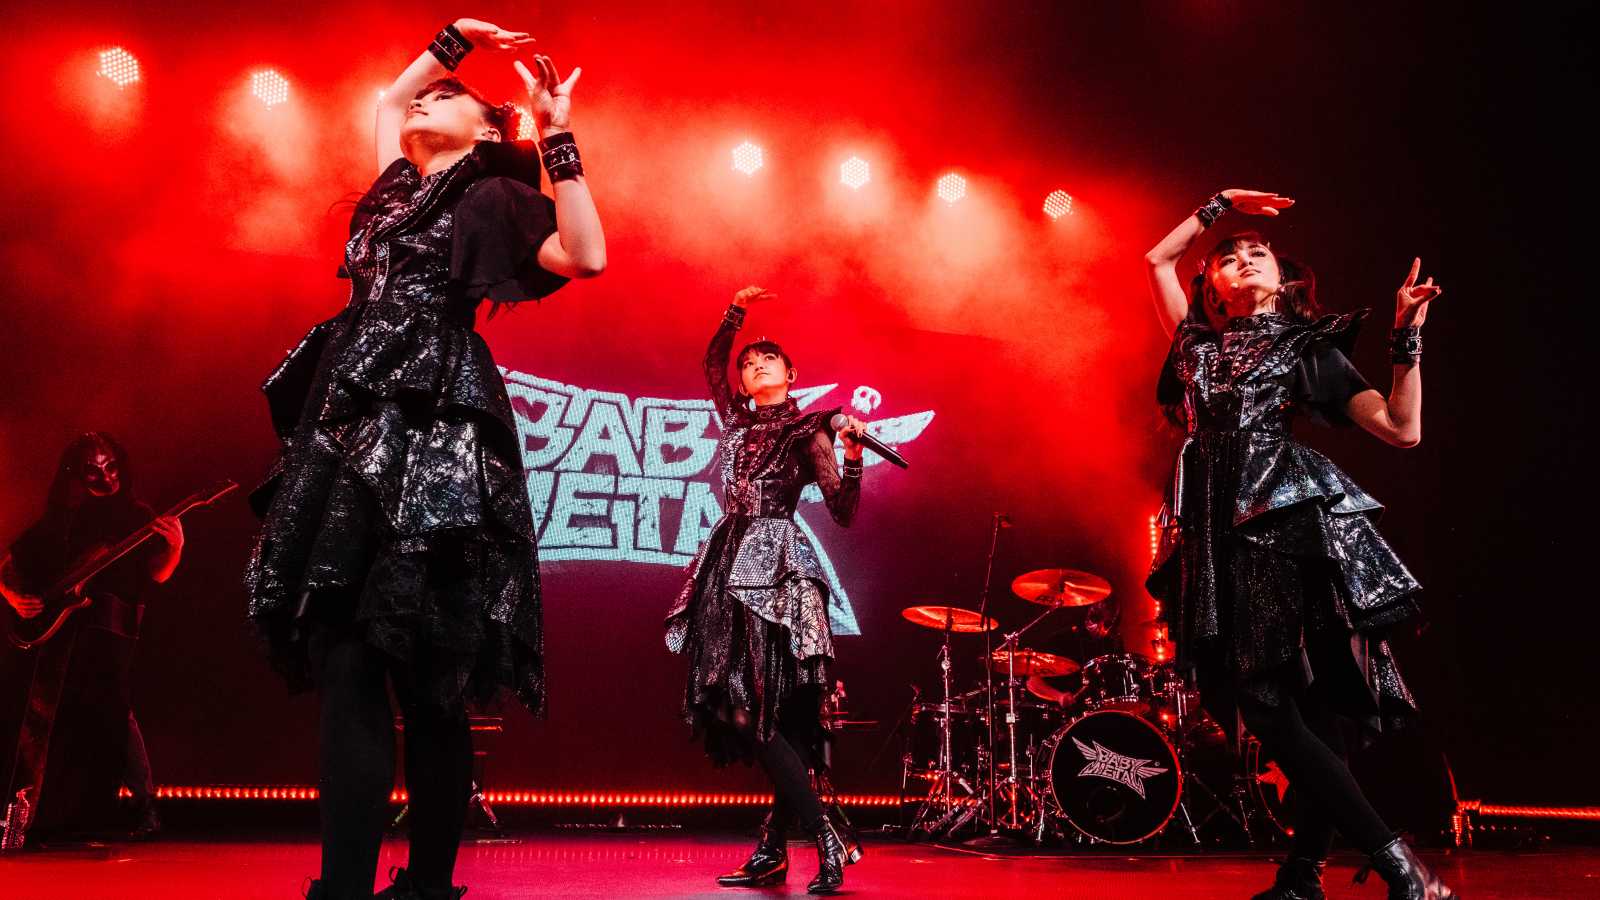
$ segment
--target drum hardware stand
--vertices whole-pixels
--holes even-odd
[[[993,650],[985,657],[985,667],[990,685],[989,705],[990,739],[988,796],[987,800],[989,833],[965,842],[968,846],[1010,846],[1016,842],[1000,832],[1001,825],[1012,831],[1019,831],[1023,826],[1018,805],[1021,793],[1026,790],[1032,796],[1031,779],[1026,785],[1019,780],[1016,738],[1017,716],[1017,703],[1015,661],[1019,638],[1060,607],[1049,606],[1025,626],[1008,634],[999,649],[1007,654],[1007,701],[1006,724],[1008,740],[1009,762],[1004,788],[1006,792],[1008,809],[1005,821],[1001,822],[996,813],[997,785],[994,779],[994,752],[992,672]],[[1034,804],[1037,813],[1038,802],[1035,795]]]
[[[943,641],[938,655],[942,681],[942,701],[939,708],[939,723],[940,741],[937,774],[929,789],[928,795],[906,830],[907,837],[913,836],[920,828],[933,836],[944,829],[940,826],[956,812],[954,791],[958,787],[970,798],[974,793],[971,787],[954,767],[952,741],[952,709],[951,698],[952,662],[950,645],[953,628],[952,613],[947,613],[947,627],[943,629]],[[935,807],[942,807],[943,815],[933,819]]]
[[[987,809],[988,834],[967,843],[984,842],[997,846],[1009,845],[1010,841],[1000,835],[997,825],[996,802],[996,776],[993,749],[995,745],[993,672],[991,663],[993,650],[991,628],[984,631],[985,641],[984,663],[985,679],[985,708],[986,714],[985,735],[988,752],[985,770],[982,774],[986,797],[983,802]],[[987,558],[979,608],[980,621],[986,621],[994,565],[1000,531],[1011,526],[1009,515],[996,511],[992,517],[991,542]],[[1016,774],[1013,767],[1012,778]]]

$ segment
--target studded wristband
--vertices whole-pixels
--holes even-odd
[[[544,140],[541,144],[541,156],[543,164],[551,179],[552,183],[564,180],[571,180],[583,175],[584,171],[579,153],[571,132],[562,132]]]
[[[460,33],[453,24],[448,24],[436,35],[428,49],[447,70],[454,72],[464,58],[473,48],[473,44]]]
[[[1208,229],[1232,207],[1231,201],[1222,194],[1218,193],[1195,211],[1194,215],[1200,220],[1204,228]]]
[[[1423,348],[1420,325],[1413,325],[1391,330],[1390,335],[1391,360],[1394,365],[1415,365],[1419,363]]]

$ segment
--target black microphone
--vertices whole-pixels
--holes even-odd
[[[908,463],[901,455],[871,435],[862,433],[854,435],[854,439],[868,449],[887,461],[903,469],[908,468]],[[843,431],[850,426],[849,417],[842,413],[837,413],[830,419],[830,426],[837,432]]]

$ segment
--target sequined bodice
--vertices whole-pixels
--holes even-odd
[[[1293,407],[1292,371],[1303,345],[1299,342],[1282,340],[1294,324],[1289,318],[1273,313],[1229,320],[1220,337],[1209,330],[1187,326],[1179,344],[1178,373],[1185,386],[1185,411],[1189,432],[1247,431],[1286,432]]]
[[[729,512],[763,516],[792,517],[803,489],[814,477],[802,460],[795,432],[800,415],[795,402],[788,400],[783,403],[757,409],[738,423],[730,422],[721,441],[722,474]],[[802,440],[810,436],[809,432],[798,437]]]
[[[375,186],[364,203],[377,207],[373,212],[358,212],[352,223],[352,235],[345,248],[345,269],[352,279],[351,306],[381,303],[396,304],[411,312],[426,311],[470,326],[475,304],[465,300],[450,278],[454,201],[471,181],[473,171],[465,158],[452,167],[422,178],[410,164],[391,172]]]

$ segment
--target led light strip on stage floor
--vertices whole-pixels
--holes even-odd
[[[1481,801],[1459,800],[1451,822],[1456,847],[1471,846],[1474,832],[1479,828],[1478,820],[1486,818],[1513,819],[1536,821],[1571,821],[1600,823],[1600,807],[1562,807],[1492,804]]]
[[[594,792],[590,791],[487,791],[484,798],[492,804],[517,806],[670,807],[761,806],[772,803],[771,793]],[[311,801],[319,798],[316,787],[285,785],[212,785],[190,786],[170,785],[157,787],[157,798],[165,800],[214,800]],[[837,798],[844,806],[865,807],[896,807],[902,803],[900,795],[864,794],[842,794]],[[391,793],[390,801],[394,803],[408,802],[407,792],[400,790]],[[124,799],[132,795],[124,787],[120,793]]]

